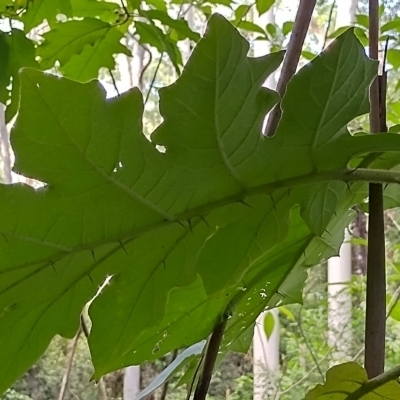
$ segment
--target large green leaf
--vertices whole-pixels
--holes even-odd
[[[136,89],[108,101],[98,82],[83,84],[29,70],[22,72],[20,112],[11,138],[16,155],[15,171],[42,180],[48,186],[37,191],[20,184],[0,187],[0,206],[4,211],[0,225],[0,360],[0,391],[4,389],[39,357],[55,334],[71,337],[75,334],[83,305],[94,296],[106,277],[112,276],[110,283],[94,301],[90,310],[93,326],[90,341],[97,377],[108,371],[165,354],[170,349],[191,345],[205,338],[228,307],[232,312],[224,339],[225,348],[249,327],[263,308],[301,300],[301,289],[306,267],[333,253],[340,244],[343,226],[348,222],[349,206],[360,200],[337,179],[349,179],[350,172],[343,172],[351,158],[372,151],[400,151],[400,136],[393,134],[350,136],[345,127],[350,120],[367,110],[368,86],[376,71],[376,64],[367,58],[352,31],[345,33],[291,81],[282,104],[283,117],[274,138],[264,138],[260,133],[264,117],[278,99],[276,94],[262,87],[263,82],[280,64],[283,54],[277,53],[256,59],[246,57],[250,46],[224,18],[214,15],[210,20],[205,38],[201,40],[177,83],[161,91],[160,110],[165,120],[148,141],[142,133],[142,97]],[[310,193],[314,193],[318,201],[306,201]],[[157,151],[156,145],[165,146],[165,153]]]

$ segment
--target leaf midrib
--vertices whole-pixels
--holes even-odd
[[[262,194],[271,195],[275,192],[281,190],[289,190],[294,187],[305,185],[312,183],[321,183],[336,180],[341,180],[347,182],[357,181],[356,179],[351,179],[352,170],[342,170],[308,174],[293,178],[273,182],[253,187],[247,190],[240,191],[224,198],[202,206],[197,207],[188,211],[175,215],[172,220],[165,220],[157,221],[147,226],[126,231],[120,234],[73,247],[67,252],[57,253],[51,256],[51,261],[55,262],[67,255],[74,254],[86,250],[92,250],[100,246],[111,243],[121,243],[129,238],[141,236],[147,233],[174,223],[178,223],[182,226],[182,221],[186,222],[196,218],[205,219],[204,216],[215,210],[234,203],[242,203],[248,198]],[[46,257],[39,260],[0,270],[0,275],[19,269],[27,268],[35,265],[39,263],[49,261],[50,257]],[[20,240],[30,240],[31,238],[19,235]],[[3,232],[4,235],[8,235],[8,232]]]

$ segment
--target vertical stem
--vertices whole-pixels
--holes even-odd
[[[193,400],[205,400],[207,395],[212,376],[213,371],[215,363],[217,359],[219,349],[223,336],[227,322],[227,318],[224,317],[222,320],[215,328],[213,332],[210,337],[206,351],[204,361],[203,368],[200,376],[199,381],[194,394]]]
[[[282,97],[285,93],[288,82],[292,78],[296,71],[305,39],[310,23],[313,11],[316,4],[316,0],[300,0],[299,7],[295,18],[294,27],[289,42],[285,58],[282,66],[282,70],[280,76],[277,86],[277,92]],[[275,132],[279,122],[282,112],[280,107],[280,103],[278,103],[271,112],[267,122],[266,131],[266,136],[272,136]]]
[[[72,367],[73,361],[74,356],[79,337],[82,331],[82,328],[80,327],[77,333],[74,338],[69,351],[68,356],[66,369],[63,376],[60,390],[58,398],[58,400],[63,400],[65,397],[67,389],[68,383],[69,378]]]
[[[369,184],[369,206],[368,239],[367,276],[366,303],[365,348],[365,366],[369,379],[373,378],[383,373],[384,369],[385,350],[386,308],[385,244],[383,204],[383,189],[381,184]],[[378,60],[379,11],[379,0],[369,0],[369,36],[370,58]],[[372,133],[378,133],[385,117],[384,115],[380,115],[381,104],[385,99],[379,97],[379,81],[377,77],[373,82],[370,89],[370,128]]]

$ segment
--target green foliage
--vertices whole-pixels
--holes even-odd
[[[29,70],[23,71],[19,117],[11,140],[17,156],[16,170],[45,182],[48,186],[38,192],[21,185],[0,188],[2,207],[8,211],[2,222],[2,278],[0,303],[3,310],[0,334],[6,346],[1,347],[1,389],[5,388],[39,357],[55,334],[71,337],[76,332],[80,312],[107,276],[112,275],[111,283],[93,303],[90,312],[93,323],[90,344],[97,377],[109,371],[159,357],[174,349],[190,345],[204,339],[227,308],[234,310],[223,341],[223,350],[249,327],[264,307],[299,301],[306,267],[333,254],[342,240],[343,229],[351,216],[347,209],[364,195],[346,190],[347,165],[355,156],[372,151],[400,151],[400,138],[394,134],[350,136],[344,126],[355,117],[367,111],[367,88],[376,71],[376,64],[367,58],[351,30],[340,36],[327,52],[318,57],[292,79],[282,103],[283,117],[275,137],[266,139],[259,136],[263,118],[277,100],[276,94],[261,87],[267,76],[279,66],[283,53],[276,53],[256,59],[247,58],[248,44],[228,22],[217,15],[210,20],[206,36],[201,40],[177,83],[161,91],[160,109],[165,121],[153,134],[151,143],[142,134],[141,122],[143,107],[140,93],[135,89],[107,102],[97,82],[82,84]],[[165,154],[156,150],[155,144],[165,146]]]
[[[58,24],[50,31],[41,36],[46,40],[38,47],[37,54],[41,59],[41,66],[43,70],[50,69],[57,60],[60,63],[61,69],[65,68],[69,71],[67,76],[83,81],[97,78],[99,68],[105,66],[112,69],[114,68],[114,63],[113,54],[122,53],[131,55],[127,48],[119,43],[123,36],[123,34],[118,28],[98,19],[92,18],[86,18],[79,21],[70,21]],[[85,63],[85,72],[78,68],[85,57],[93,61],[89,63]],[[75,72],[75,69],[79,69],[79,73]]]
[[[0,307],[0,346],[0,391],[5,389],[39,357],[55,334],[73,337],[83,305],[89,301],[107,276],[113,279],[91,306],[93,329],[90,341],[97,377],[126,365],[156,359],[174,349],[191,345],[207,337],[220,317],[228,308],[232,314],[223,341],[219,363],[229,350],[248,352],[256,316],[266,307],[300,302],[306,268],[335,253],[342,239],[343,228],[352,217],[349,207],[366,197],[362,184],[351,184],[350,191],[342,180],[349,180],[348,162],[370,151],[400,151],[400,141],[396,134],[351,137],[345,127],[351,120],[367,111],[367,88],[376,72],[376,65],[366,58],[354,34],[365,43],[368,20],[359,14],[355,32],[344,30],[327,52],[317,57],[293,79],[282,102],[283,118],[274,138],[260,136],[263,117],[278,100],[276,93],[260,88],[267,77],[278,68],[284,54],[280,52],[256,59],[247,58],[248,45],[226,21],[214,15],[207,31],[177,83],[161,91],[161,113],[165,121],[148,142],[142,135],[143,99],[136,89],[108,102],[97,82],[82,84],[28,70],[18,75],[21,66],[47,70],[56,66],[65,77],[84,82],[97,77],[100,68],[115,69],[115,54],[132,55],[120,39],[134,31],[140,43],[168,54],[179,76],[182,64],[179,40],[200,41],[179,12],[176,18],[168,14],[165,1],[149,0],[144,10],[137,0],[128,0],[126,8],[114,3],[92,0],[35,0],[25,10],[20,1],[0,2],[0,15],[24,22],[24,31],[14,29],[0,35],[0,101],[7,103],[7,121],[16,114],[22,78],[20,113],[12,141],[17,155],[16,171],[41,180],[48,186],[36,192],[24,186],[1,187],[0,203],[7,212],[2,221]],[[232,23],[242,30],[256,33],[276,45],[292,30],[293,22],[261,27],[246,19],[251,6],[239,5]],[[180,384],[191,378],[198,359],[198,352],[161,377],[156,385],[170,379],[173,373],[188,361],[190,365]],[[233,398],[250,398],[250,377],[239,378]],[[42,24],[49,29],[37,44],[24,35]],[[255,2],[260,15],[267,11],[275,1],[263,0]],[[398,195],[390,185],[385,196],[396,206]],[[396,69],[398,54],[392,48],[387,57]],[[397,31],[396,23],[383,26],[382,33]],[[383,168],[390,168],[399,163],[397,154]],[[293,322],[294,314],[284,306],[281,311]],[[8,391],[5,398],[16,399],[16,392]],[[167,152],[157,152],[155,145],[164,146]],[[267,333],[274,327],[267,320]],[[49,399],[58,395],[49,389]],[[311,60],[315,53],[303,52]],[[230,1],[211,2],[231,5]]]
[[[37,68],[38,64],[35,59],[35,50],[32,41],[26,38],[23,32],[17,29],[13,29],[10,33],[6,33],[0,32],[0,51],[2,55],[0,62],[0,101],[4,104],[8,104],[8,100],[12,103],[6,108],[6,120],[10,121],[15,114],[17,110],[20,86],[19,69],[25,67],[30,67]],[[7,88],[11,84],[11,91]]]
[[[332,368],[326,373],[326,383],[323,385],[319,385],[309,392],[304,400],[321,400],[325,399],[336,400],[344,400],[348,398],[368,381],[367,374],[365,370],[359,365],[353,362],[349,362]],[[398,399],[400,395],[400,386],[394,379],[382,386],[363,395],[362,398],[366,400],[384,399],[393,400]],[[361,397],[353,397],[355,399]]]

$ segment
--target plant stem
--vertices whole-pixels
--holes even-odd
[[[82,328],[80,327],[73,340],[70,349],[68,353],[67,365],[62,379],[61,386],[58,398],[58,400],[63,400],[65,397],[66,392],[69,378],[72,367],[73,361],[74,356],[79,337],[82,331]]]
[[[386,286],[385,263],[385,243],[384,220],[383,193],[382,184],[370,183],[369,190],[368,248],[367,269],[366,306],[365,339],[365,368],[369,378],[373,378],[384,372],[385,351],[386,309]],[[373,81],[370,90],[370,128],[372,133],[379,132],[386,118],[381,114],[382,104],[386,100],[380,96],[378,76]],[[369,40],[370,58],[378,60],[379,15],[379,0],[369,0]]]
[[[223,336],[228,318],[224,315],[222,319],[215,328],[210,338],[205,355],[203,367],[194,395],[193,400],[205,400],[209,387],[214,367],[218,354],[219,349]]]
[[[281,98],[284,94],[288,83],[296,71],[305,39],[314,9],[316,4],[316,0],[300,0],[300,2],[296,16],[292,33],[288,45],[280,76],[276,89]],[[275,132],[277,127],[282,113],[279,102],[272,110],[269,116],[266,128],[266,136],[272,136]]]

